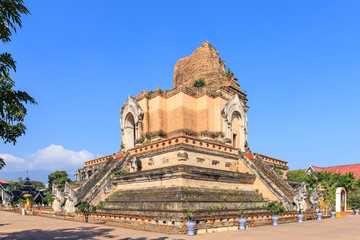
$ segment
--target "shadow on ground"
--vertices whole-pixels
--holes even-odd
[[[170,237],[148,238],[144,237],[134,238],[129,237],[127,238],[120,238],[117,236],[110,233],[115,230],[109,229],[93,227],[78,227],[76,228],[68,228],[53,230],[43,230],[39,229],[27,230],[20,231],[7,233],[5,232],[0,233],[0,239],[66,239],[64,240],[73,239],[95,239],[104,238],[122,240],[166,240]],[[8,225],[6,224],[0,224],[1,225]]]
[[[99,237],[116,239],[116,235],[111,235],[110,233],[114,229],[106,229],[94,227],[80,227],[76,228],[51,230],[43,230],[39,229],[27,230],[20,231],[7,233],[3,231],[0,235],[0,239],[98,239]]]

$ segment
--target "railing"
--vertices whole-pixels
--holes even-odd
[[[207,230],[217,228],[230,228],[237,229],[239,226],[237,220],[238,217],[234,216],[227,217],[220,217],[204,218],[196,219],[197,223],[195,229],[200,230]],[[267,212],[268,213],[260,213],[248,214],[243,217],[247,219],[246,226],[251,228],[253,227],[272,224],[271,214]],[[298,221],[297,216],[297,211],[288,211],[279,215],[278,224],[282,224],[287,223],[296,222]],[[307,211],[302,214],[304,214],[303,221],[311,220],[315,220],[317,217],[315,211]],[[331,217],[330,211],[325,211],[327,212],[323,212],[322,218],[327,218]],[[186,229],[184,229],[184,234]]]
[[[159,232],[162,232],[168,234],[185,234],[186,232],[185,219],[169,220],[159,219],[161,216],[151,215],[112,214],[108,213],[86,213],[76,212],[72,213],[56,212],[46,209],[39,208],[37,209],[27,209],[27,213],[31,215],[81,222],[114,226]],[[200,218],[194,219],[197,223],[195,229],[198,231],[206,231],[210,229],[225,228],[230,230],[234,230],[238,228],[237,216],[222,216],[220,217]],[[247,219],[246,225],[249,227],[254,227],[271,224],[271,215],[268,211],[263,213],[246,214],[245,218]],[[279,215],[278,223],[281,224],[293,222],[297,221],[297,211],[288,211]],[[316,213],[313,211],[305,211],[303,221],[314,220],[316,219]],[[21,208],[0,207],[0,210],[17,213],[21,213]],[[323,213],[322,218],[328,218],[331,216],[328,211]]]
[[[293,198],[293,190],[289,184],[285,182],[285,180],[276,174],[270,169],[266,166],[264,162],[257,156],[250,160],[255,164],[257,168],[259,168],[261,172],[271,179],[274,184],[290,199],[292,200]]]

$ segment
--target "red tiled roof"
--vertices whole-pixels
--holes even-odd
[[[0,183],[3,184],[10,184],[10,183],[4,180],[0,179]]]
[[[326,171],[343,174],[351,172],[355,175],[357,181],[358,180],[360,179],[360,164],[353,164],[351,165],[332,166],[328,167],[322,167],[310,166],[317,172]]]

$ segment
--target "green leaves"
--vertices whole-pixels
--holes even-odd
[[[77,207],[79,211],[85,213],[89,213],[90,211],[90,207],[89,203],[85,201],[81,201],[81,203],[77,206],[79,207]]]
[[[234,74],[230,69],[229,67],[225,73],[227,78],[232,79],[232,78]]]
[[[1,0],[0,3],[0,38],[3,43],[9,42],[12,35],[12,31],[16,32],[16,28],[17,26],[21,28],[22,27],[21,14],[26,14],[24,15],[30,14],[30,13],[27,8],[23,5],[23,0]]]
[[[269,211],[273,214],[280,214],[285,211],[285,207],[284,209],[282,202],[274,201],[270,202],[269,202],[266,208]]]
[[[303,181],[308,182],[309,178],[309,176],[305,171],[301,170],[292,170],[294,171],[289,171],[287,174],[287,179],[290,180],[294,181],[303,182]]]
[[[204,86],[205,82],[203,78],[199,78],[195,80],[193,84],[194,87],[200,87]]]
[[[0,136],[2,140],[6,143],[11,143],[15,144],[17,138],[25,133],[26,127],[23,123],[25,117],[27,113],[27,111],[23,103],[37,104],[33,98],[29,96],[26,92],[13,90],[13,88],[15,85],[13,80],[9,76],[6,71],[5,75],[0,76]]]
[[[34,99],[25,92],[24,91],[14,90],[15,82],[10,77],[9,73],[11,70],[16,71],[16,62],[12,59],[11,54],[5,52],[0,54],[0,136],[4,143],[11,143],[15,144],[17,138],[25,134],[26,127],[23,122],[26,115],[27,111],[23,103],[37,104]],[[23,0],[0,0],[0,40],[4,43],[11,41],[12,31],[16,33],[16,27],[22,28],[21,14],[29,14],[28,9],[23,4]],[[0,163],[0,169],[3,167]]]
[[[66,171],[56,171],[52,173],[48,176],[49,181],[48,182],[50,194],[52,190],[52,185],[54,184],[58,187],[60,191],[64,191],[65,183],[66,182],[71,182],[71,179],[68,178],[68,173],[67,175]]]
[[[1,157],[0,159],[0,169],[2,169],[5,165],[6,167],[6,165],[3,159]]]

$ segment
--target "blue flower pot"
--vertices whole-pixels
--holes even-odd
[[[355,209],[355,215],[359,215],[359,209]]]
[[[196,222],[194,221],[186,221],[185,224],[187,228],[188,232],[187,236],[188,234],[188,236],[192,236],[196,235],[194,233],[194,229],[196,225]]]
[[[246,218],[238,218],[239,228],[239,230],[245,230],[246,228],[246,220],[247,222]]]
[[[321,220],[322,218],[322,213],[316,213],[317,217],[317,220]]]
[[[335,218],[336,212],[334,211],[330,211],[331,217],[331,218]]]
[[[298,222],[301,223],[303,222],[303,219],[304,215],[302,214],[297,214]]]
[[[271,216],[272,221],[273,225],[272,223],[273,226],[278,226],[278,222],[279,216]]]

